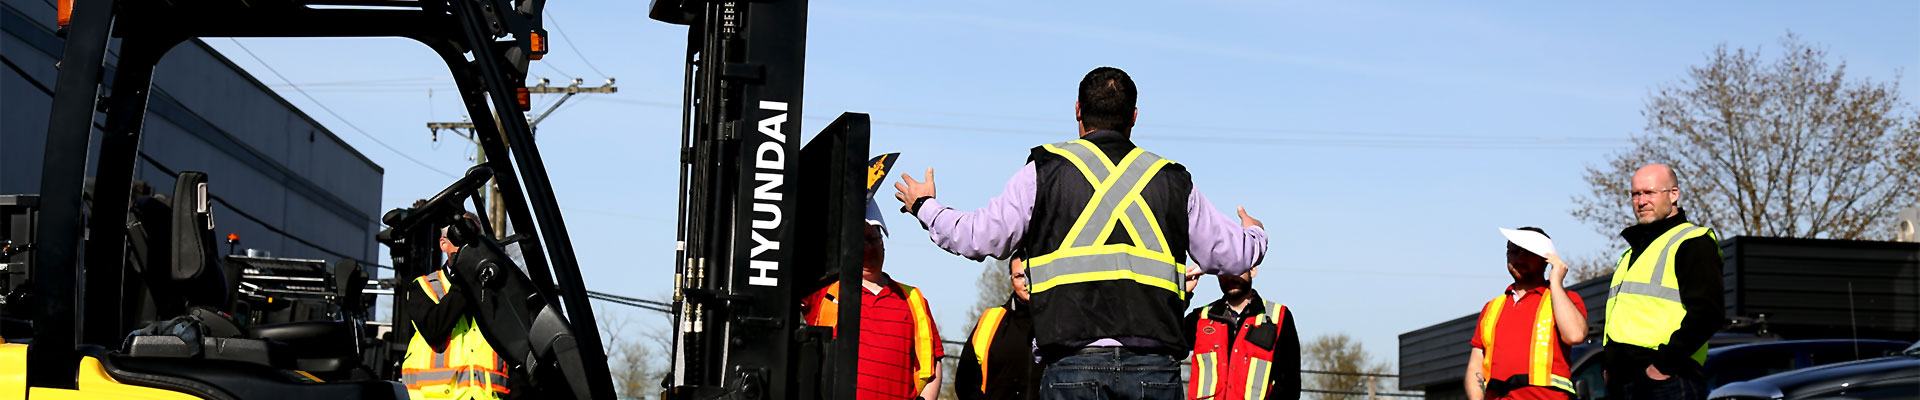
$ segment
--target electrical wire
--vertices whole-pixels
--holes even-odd
[[[237,46],[251,58],[257,62],[282,81],[311,102],[355,131],[396,154],[430,171],[436,172],[449,178],[457,178],[455,174],[442,170],[399,150],[374,136],[339,114],[287,78],[253,52],[238,40],[233,38],[228,39]]]
[[[611,77],[604,73],[595,66],[584,52],[578,49],[557,21],[555,14],[552,10],[546,10],[544,13],[548,22],[554,25],[554,31],[568,46],[589,68],[603,79]]]

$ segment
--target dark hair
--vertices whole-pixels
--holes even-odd
[[[1530,227],[1525,227],[1517,228],[1516,230],[1537,232],[1544,236],[1550,237],[1542,228],[1528,226]],[[1532,253],[1529,251],[1524,253],[1529,256],[1544,260],[1544,256]],[[1518,246],[1510,241],[1506,244],[1511,248],[1518,248]]]
[[[1078,89],[1079,119],[1085,129],[1105,129],[1129,133],[1133,125],[1138,93],[1135,84],[1125,72],[1117,68],[1109,67],[1098,67],[1088,73],[1081,82]]]

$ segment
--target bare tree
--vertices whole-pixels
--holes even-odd
[[[1692,220],[1716,229],[1723,238],[1738,235],[1855,239],[1889,239],[1898,209],[1916,203],[1920,184],[1920,113],[1901,97],[1897,80],[1848,79],[1845,60],[1830,64],[1827,49],[1806,43],[1789,32],[1776,53],[1719,46],[1709,56],[1707,64],[1690,68],[1688,75],[1677,83],[1657,89],[1645,105],[1646,127],[1633,138],[1633,146],[1601,166],[1589,166],[1585,174],[1592,193],[1576,197],[1572,214],[1610,237],[1632,219],[1628,190],[1632,171],[1647,162],[1671,163],[1680,178],[1681,202]]]
[[[623,312],[602,313],[599,325],[608,355],[609,365],[616,388],[621,398],[632,399],[657,398],[661,390],[660,385],[665,377],[668,351],[671,344],[671,336],[666,330],[634,323],[634,316]],[[671,315],[666,315],[667,325],[671,326]]]
[[[976,302],[968,312],[968,328],[979,318],[985,309],[1002,305],[1007,301],[1012,291],[1010,284],[1010,262],[1006,260],[994,260],[990,259],[981,263],[984,270],[976,280],[975,285],[977,292]]]
[[[1324,391],[1354,393],[1388,393],[1393,385],[1392,380],[1366,376],[1361,374],[1387,374],[1390,370],[1387,362],[1375,360],[1359,341],[1344,333],[1336,333],[1317,337],[1302,346],[1302,361],[1304,370],[1316,372],[1305,373],[1304,389]],[[1329,400],[1362,399],[1368,396],[1338,393],[1309,393],[1320,399]]]
[[[1562,282],[1567,285],[1574,285],[1594,279],[1606,279],[1611,277],[1618,261],[1619,255],[1618,251],[1599,251],[1582,255],[1572,256],[1565,259],[1569,267],[1569,277],[1572,282]]]

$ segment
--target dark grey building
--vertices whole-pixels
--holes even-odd
[[[1837,338],[1853,337],[1912,341],[1920,338],[1920,243],[1756,237],[1734,237],[1720,242],[1725,263],[1723,279],[1727,315],[1735,325],[1730,330],[1746,333],[1764,333],[1788,339]],[[1427,399],[1464,399],[1464,374],[1470,349],[1468,344],[1478,319],[1478,312],[1401,334],[1399,355],[1400,389],[1424,391]],[[1589,343],[1598,343],[1604,330],[1604,313],[1610,279],[1600,278],[1578,283],[1568,288],[1582,296],[1588,311]],[[1574,370],[1574,380],[1583,381],[1582,370]]]
[[[217,236],[235,233],[242,239],[239,247],[270,251],[274,256],[328,260],[353,259],[368,262],[379,260],[375,236],[384,170],[200,40],[192,40],[173,49],[157,67],[135,176],[162,192],[170,192],[176,171],[195,170],[209,173]],[[54,0],[0,0],[0,107],[0,194],[38,193],[48,116],[62,41],[54,32]],[[100,134],[96,125],[93,151],[97,153]],[[109,54],[109,75],[116,56]]]

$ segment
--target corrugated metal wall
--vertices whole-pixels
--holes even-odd
[[[371,239],[377,230],[383,169],[197,39],[174,48],[157,66],[136,176],[154,186],[157,192],[170,192],[173,179],[168,171],[194,170],[209,172],[211,193],[225,202],[215,208],[216,233],[239,233],[242,247],[267,250],[277,256],[334,260],[350,258],[365,262],[378,261],[378,245]],[[63,42],[52,32],[53,0],[0,0],[0,90],[0,193],[37,193],[56,63]],[[92,151],[97,152],[98,130]]]

